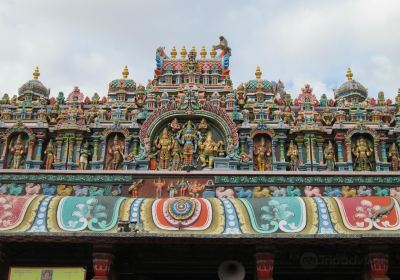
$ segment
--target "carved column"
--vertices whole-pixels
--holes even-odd
[[[106,148],[106,143],[107,139],[106,138],[102,138],[101,141],[101,160],[105,161],[103,160],[105,160]]]
[[[248,153],[251,161],[252,159],[253,161],[253,139],[250,137],[248,137],[247,140],[248,147],[249,149]],[[273,157],[275,156],[273,151],[272,150],[273,156]]]
[[[126,137],[125,140],[125,149],[124,154],[126,157],[129,153],[130,145],[130,138]]]
[[[365,280],[389,280],[391,279],[387,276],[388,268],[388,255],[383,253],[370,253],[368,256],[368,269],[367,274],[365,278]]]
[[[79,160],[80,152],[82,144],[82,140],[84,140],[80,137],[76,139],[76,142],[74,150],[75,150],[75,162],[79,164]]]
[[[94,253],[92,254],[93,258],[93,268],[94,276],[91,280],[106,280],[110,279],[110,269],[113,263],[114,255],[110,253]]]
[[[351,142],[346,142],[345,144],[346,148],[346,152],[347,162],[352,163],[351,148]]]
[[[56,142],[56,163],[60,163],[61,162],[61,158],[63,157],[61,157],[62,143],[62,138],[58,138]]]
[[[139,140],[136,136],[133,140],[133,153],[136,157],[139,153]]]
[[[275,256],[271,253],[257,253],[255,254],[256,264],[256,279],[259,280],[273,280],[274,257]]]
[[[98,151],[99,141],[98,139],[94,139],[93,142],[93,155],[92,159],[93,161],[97,161],[98,159]]]
[[[382,162],[385,162],[386,164],[387,160],[386,145],[386,141],[384,140],[383,140],[381,142],[380,148],[381,146],[381,158]]]
[[[285,162],[285,153],[284,142],[285,142],[284,140],[280,140],[280,162]]]
[[[0,139],[0,145],[2,150],[1,155],[1,159],[2,161],[5,157],[7,149],[7,139],[1,138]]]
[[[310,144],[311,146],[310,142],[311,142],[308,135],[307,134],[304,138],[304,142],[306,151],[306,163],[310,163],[311,154],[310,151]]]
[[[67,141],[68,147],[68,163],[72,163],[73,162],[73,158],[74,146],[76,138],[74,137],[70,137],[68,143]]]
[[[311,158],[313,163],[317,163],[317,159],[315,154],[316,148],[315,150],[316,146],[316,139],[314,135],[311,135],[311,144],[310,142],[311,147],[310,152],[311,150]]]
[[[273,139],[272,142],[272,151],[273,161],[274,163],[277,162],[276,155],[276,151],[277,141]],[[251,151],[251,158],[252,156],[252,149]]]
[[[343,157],[342,142],[340,141],[337,142],[338,158],[338,162],[343,162]]]
[[[43,145],[44,139],[42,138],[38,138],[38,145],[37,147],[35,160],[41,160]]]
[[[29,141],[28,146],[27,158],[26,159],[27,161],[32,159],[33,149],[35,143],[35,139],[33,137],[31,140],[31,138],[27,141]]]

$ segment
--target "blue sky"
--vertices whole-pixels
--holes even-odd
[[[0,48],[0,93],[16,94],[19,86],[32,77],[33,68],[38,65],[41,71],[40,80],[51,89],[53,96],[59,91],[69,93],[77,84],[83,93],[90,96],[95,92],[105,96],[109,80],[120,77],[123,66],[128,65],[132,77],[138,83],[146,84],[153,76],[155,65],[155,51],[158,46],[164,46],[168,53],[174,45],[180,50],[183,45],[189,50],[193,45],[199,50],[204,45],[209,52],[211,45],[218,43],[218,35],[225,35],[232,49],[231,66],[231,77],[235,86],[254,78],[255,68],[260,65],[264,78],[270,80],[282,80],[291,96],[296,97],[305,83],[310,83],[316,95],[326,94],[333,98],[332,89],[339,87],[345,80],[346,67],[351,66],[355,79],[368,88],[370,97],[376,97],[378,92],[383,90],[386,97],[394,98],[400,85],[400,1],[393,0],[315,1],[173,1],[132,1],[78,0],[60,1],[46,0],[24,1],[2,0],[0,4],[0,33],[2,37]]]

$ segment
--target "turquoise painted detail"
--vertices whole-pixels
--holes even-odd
[[[313,198],[316,203],[318,210],[318,218],[319,224],[318,233],[321,234],[336,234],[336,232],[333,227],[332,224],[327,206],[325,202],[322,198],[318,197],[314,197],[316,198]]]
[[[97,232],[107,231],[114,227],[117,224],[118,220],[119,211],[121,204],[125,198],[121,197],[65,197],[60,202],[57,213],[57,218],[60,228],[66,231],[81,231],[87,229]]]
[[[225,218],[225,229],[223,233],[226,234],[241,234],[242,232],[239,225],[236,209],[230,200],[225,198],[221,198],[222,203],[223,202]]]
[[[273,233],[279,230],[283,232],[293,233],[302,231],[306,224],[306,210],[304,201],[300,198],[296,197],[286,198],[288,197],[273,197],[275,198],[263,199],[240,199],[247,209],[251,222],[251,224],[254,230],[259,233]]]
[[[46,196],[41,202],[39,207],[37,211],[35,219],[31,227],[28,231],[29,232],[48,232],[47,225],[47,220],[48,206],[53,197],[54,196]]]

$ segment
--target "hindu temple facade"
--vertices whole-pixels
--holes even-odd
[[[81,266],[87,271],[87,279],[228,279],[367,279],[395,279],[399,278],[400,195],[399,151],[400,145],[400,91],[395,100],[386,99],[383,92],[371,97],[364,85],[354,79],[352,71],[348,68],[345,80],[334,92],[333,99],[323,94],[318,99],[308,83],[297,94],[286,93],[283,81],[264,80],[260,67],[256,67],[255,78],[234,87],[230,77],[230,49],[222,37],[220,45],[212,47],[211,51],[182,48],[179,53],[174,46],[168,55],[164,48],[157,48],[154,78],[145,86],[135,83],[125,65],[120,78],[110,81],[107,96],[85,95],[77,85],[67,94],[60,92],[54,95],[39,79],[39,68],[34,69],[33,79],[24,83],[13,97],[4,94],[0,102],[0,241],[1,279],[7,279],[9,267],[30,266]],[[334,264],[338,259],[346,262]]]

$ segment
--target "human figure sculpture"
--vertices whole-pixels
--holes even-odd
[[[167,128],[164,128],[162,132],[161,136],[156,137],[155,141],[154,139],[154,144],[157,149],[159,149],[159,161],[158,163],[159,169],[168,169],[169,165],[170,157],[170,153],[173,143],[173,139],[169,134]]]
[[[170,182],[169,187],[168,185],[168,189],[169,197],[172,198],[177,194],[177,190],[174,184],[172,183],[174,182]]]
[[[253,153],[255,157],[256,163],[255,168],[256,166],[256,170],[261,171],[271,170],[271,148],[267,145],[264,137],[261,137],[260,142],[254,146]]]
[[[111,156],[111,159],[108,164],[107,169],[110,170],[115,170],[119,169],[120,163],[123,161],[124,157],[124,145],[120,143],[120,140],[118,139],[118,135],[116,134],[113,140],[113,142],[111,146],[108,150],[108,152]]]
[[[223,142],[222,141],[216,142],[213,140],[213,136],[212,131],[208,131],[206,137],[204,141],[200,143],[199,148],[200,153],[200,157],[199,157],[202,164],[202,168],[208,167],[210,169],[214,168],[213,167],[214,161],[214,155],[217,153],[219,146],[223,144]]]
[[[21,134],[19,134],[16,141],[15,140],[14,146],[11,146],[10,144],[9,148],[11,152],[13,155],[11,166],[12,169],[20,169],[22,166],[24,158],[25,155],[27,150],[27,146],[24,144],[22,139]]]
[[[86,141],[81,149],[80,153],[79,164],[80,170],[86,170],[88,166],[88,160],[90,152],[89,149],[89,143],[87,142]]]
[[[182,146],[183,144],[183,154],[182,152],[183,159],[183,163],[184,167],[188,168],[193,167],[194,154],[197,152],[198,142],[199,138],[200,138],[198,134],[194,128],[191,121],[189,120],[186,124],[177,134],[177,140]]]
[[[298,152],[297,145],[296,146],[293,142],[293,140],[291,140],[287,153],[287,157],[289,158],[290,170],[295,171],[297,170]]]
[[[176,171],[180,170],[182,159],[182,155],[179,144],[177,141],[174,141],[173,148],[172,146],[171,156],[172,160],[171,169],[172,171]]]
[[[330,140],[329,143],[327,147],[325,148],[324,152],[325,162],[327,166],[327,170],[330,171],[334,171],[335,165],[335,151],[333,146]]]
[[[165,180],[161,180],[160,176],[158,179],[159,180],[154,180],[153,183],[156,188],[156,198],[161,198],[162,196],[163,189],[166,183]]]
[[[44,163],[45,169],[51,169],[55,158],[56,150],[54,146],[53,141],[51,138],[44,152],[45,156],[45,165]]]
[[[355,146],[353,148],[352,152],[355,157],[354,166],[354,170],[357,171],[371,171],[372,169],[372,164],[370,160],[370,158],[373,152],[373,149],[370,142],[369,144],[366,139],[364,137],[360,137],[356,142]]]
[[[391,147],[389,149],[388,155],[389,159],[391,162],[392,170],[394,171],[398,171],[399,161],[399,153],[397,148],[396,143],[392,143]]]

